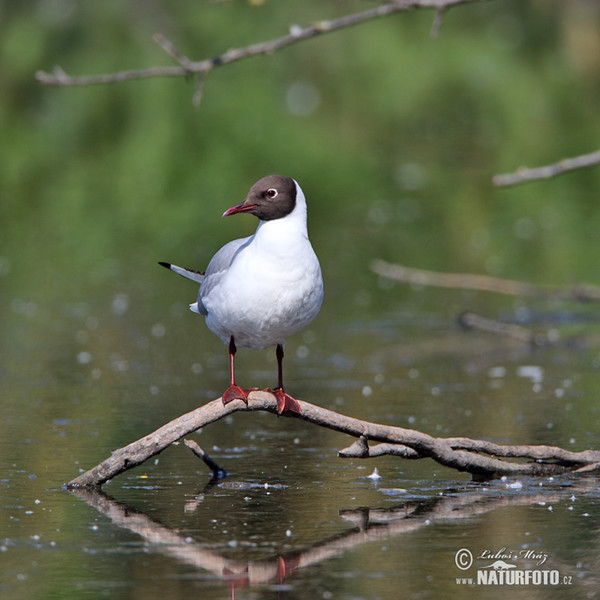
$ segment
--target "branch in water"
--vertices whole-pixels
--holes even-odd
[[[469,273],[446,273],[414,268],[377,259],[372,262],[371,269],[376,273],[392,280],[416,285],[460,289],[466,289],[497,293],[508,295],[546,298],[569,299],[583,301],[600,301],[600,287],[588,285],[558,286],[539,285],[508,279],[485,275]]]
[[[358,438],[360,442],[340,452],[340,456],[366,458],[389,454],[413,459],[430,458],[444,466],[472,474],[476,479],[488,479],[506,475],[548,476],[577,470],[600,462],[600,451],[573,452],[550,446],[504,446],[485,441],[462,438],[437,438],[415,430],[379,424],[350,417],[303,401],[299,401],[302,413],[283,413],[287,417],[298,418],[315,425],[328,428]],[[235,412],[264,411],[277,415],[277,399],[270,392],[256,391],[249,394],[248,405],[241,401],[233,401],[224,406],[220,398],[212,401],[168,423],[152,433],[114,452],[100,464],[77,477],[66,485],[70,488],[99,486],[121,473],[144,462],[190,433]],[[506,460],[508,458],[530,459],[526,462]],[[382,443],[371,448],[370,442]]]

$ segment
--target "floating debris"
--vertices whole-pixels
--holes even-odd
[[[374,481],[381,479],[381,477],[378,472],[378,468],[374,468],[373,472],[369,475],[366,477]]]

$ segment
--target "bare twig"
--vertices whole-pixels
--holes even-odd
[[[202,73],[197,76],[197,79],[195,87],[192,101],[193,105],[197,107],[201,104],[202,96],[203,98],[204,85],[207,73]]]
[[[583,301],[600,301],[600,287],[587,285],[580,285],[563,287],[538,285],[485,275],[466,273],[445,273],[409,267],[377,259],[372,262],[371,267],[374,272],[378,274],[393,280],[418,285],[460,289],[467,289],[519,296],[568,299]]]
[[[571,171],[596,165],[600,163],[600,150],[588,154],[580,155],[576,157],[564,159],[556,163],[550,165],[534,168],[520,168],[515,173],[496,175],[492,179],[494,186],[503,187],[515,185],[537,180],[551,178]]]
[[[438,37],[444,19],[445,13],[445,7],[439,7],[436,11],[434,20],[431,29],[430,33],[432,37]]]
[[[73,77],[66,74],[59,66],[51,74],[43,71],[36,72],[36,79],[43,84],[59,86],[82,86],[113,83],[157,77],[177,77],[195,74],[206,76],[213,68],[255,56],[270,54],[304,40],[396,13],[417,9],[435,9],[437,14],[435,30],[439,28],[439,19],[442,11],[458,5],[486,1],[484,0],[395,0],[377,7],[331,20],[324,20],[307,27],[291,26],[289,34],[275,39],[250,45],[245,47],[229,50],[214,58],[197,61],[192,61],[175,48],[173,44],[160,34],[155,35],[154,39],[168,54],[178,62],[179,66],[152,67],[143,69],[123,71],[107,74]],[[201,88],[196,87],[195,102],[201,96]]]
[[[218,465],[194,440],[185,439],[184,443],[190,450],[206,464],[213,474],[213,478],[218,479],[224,478],[228,476],[227,471]]]
[[[415,430],[378,424],[349,417],[304,401],[299,401],[302,413],[283,414],[362,439],[362,451],[354,455],[366,458],[383,454],[396,454],[409,458],[430,458],[447,467],[470,473],[477,479],[487,479],[504,475],[528,475],[532,476],[549,475],[575,471],[582,467],[600,462],[600,451],[573,452],[550,446],[501,446],[485,441],[473,440],[466,438],[437,438]],[[66,487],[72,488],[101,485],[118,474],[142,463],[191,432],[235,412],[260,410],[277,414],[277,402],[275,396],[269,392],[258,391],[250,393],[247,405],[238,400],[224,405],[218,398],[174,420],[148,435],[114,452],[111,456],[95,467],[72,480]],[[368,448],[369,442],[381,442],[387,445],[374,450],[371,455]],[[532,459],[528,462],[514,462],[503,459],[515,457]],[[341,451],[342,456],[350,456],[350,449]]]
[[[178,50],[171,41],[167,39],[164,35],[158,33],[153,36],[153,40],[165,50],[169,55],[185,69],[192,73],[191,69],[192,61]]]

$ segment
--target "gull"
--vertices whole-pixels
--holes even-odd
[[[301,413],[299,402],[284,390],[282,365],[285,339],[308,325],[318,315],[323,299],[323,283],[319,261],[308,238],[306,197],[295,179],[279,175],[270,175],[259,180],[253,185],[244,201],[226,210],[222,217],[248,212],[260,220],[254,235],[228,242],[211,259],[205,272],[184,268],[164,261],[159,264],[184,277],[201,284],[196,301],[189,306],[192,311],[205,317],[207,327],[229,346],[230,368],[230,384],[221,397],[224,405],[238,398],[247,404],[249,389],[243,389],[235,382],[235,356],[238,346],[259,350],[275,346],[278,369],[278,385],[274,390],[266,389],[277,398],[278,413],[289,412]]]

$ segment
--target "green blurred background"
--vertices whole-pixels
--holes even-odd
[[[373,6],[370,2],[275,1],[255,2],[88,2],[40,1],[0,4],[1,90],[0,195],[2,287],[44,305],[57,294],[65,300],[119,272],[145,280],[159,258],[203,267],[216,245],[250,229],[246,220],[220,224],[221,210],[243,198],[250,185],[262,175],[277,171],[297,178],[309,198],[311,234],[320,252],[332,293],[349,294],[359,281],[369,281],[368,264],[374,256],[427,268],[483,272],[541,282],[597,281],[593,242],[599,223],[598,195],[600,168],[546,182],[502,190],[492,189],[491,176],[526,165],[536,166],[597,149],[600,136],[600,19],[597,2],[505,1],[462,6],[448,12],[438,38],[430,38],[432,11],[403,13],[305,42],[270,56],[241,61],[215,70],[207,80],[201,107],[192,107],[193,82],[177,78],[78,88],[48,88],[35,82],[35,72],[61,66],[69,75],[94,74],[173,63],[151,37],[160,31],[192,60],[215,56],[229,48],[283,36],[291,24],[304,25]]]

